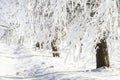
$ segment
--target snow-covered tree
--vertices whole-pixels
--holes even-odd
[[[119,32],[118,21],[118,0],[0,0],[0,27],[2,27],[3,32],[1,36],[1,41],[11,45],[11,44],[28,47],[33,47],[38,41],[41,47],[42,46],[44,50],[52,49],[51,47],[51,43],[54,39],[58,51],[61,49],[68,49],[70,52],[66,58],[69,62],[69,59],[74,60],[72,61],[78,60],[75,62],[80,62],[84,64],[88,62],[86,61],[81,61],[80,59],[87,55],[90,55],[90,57],[86,57],[86,60],[91,59],[93,54],[94,56],[96,53],[95,47],[98,42],[102,39],[104,31],[107,37],[106,41],[108,44],[108,52],[112,52],[114,50],[112,50],[114,45],[110,43],[114,40],[119,40],[120,36],[118,32]]]

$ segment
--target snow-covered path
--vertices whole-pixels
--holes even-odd
[[[119,75],[120,72],[115,72],[117,71],[113,72],[115,71],[110,72],[112,71],[105,72],[107,71],[99,72],[86,72],[82,71],[84,72],[80,71],[66,71],[62,72],[55,72],[43,74],[40,74],[36,76],[27,77],[29,76],[25,77],[27,76],[0,76],[0,79],[3,80],[119,80],[120,76],[119,78],[120,74]]]
[[[57,58],[53,58],[51,54],[47,54],[49,53],[46,51],[37,51],[30,49],[23,48],[19,48],[3,45],[5,44],[1,44],[0,49],[0,80],[119,80],[120,76],[120,72],[119,63],[117,67],[116,68],[114,63],[113,65],[114,60],[119,60],[119,56],[113,57],[112,66],[114,68],[106,70],[102,69],[93,69],[88,70],[84,68],[80,68],[75,66],[77,65],[69,64],[65,64],[64,61],[64,57]],[[89,66],[87,66],[88,68],[89,69]]]

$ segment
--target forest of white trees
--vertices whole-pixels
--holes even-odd
[[[44,51],[45,53],[49,53],[47,56],[52,55],[53,59],[55,57],[60,58],[64,57],[63,63],[70,64],[74,64],[80,66],[84,66],[86,70],[88,65],[91,68],[98,68],[103,66],[110,67],[115,67],[111,65],[113,65],[114,61],[116,55],[120,54],[119,50],[120,48],[120,4],[119,0],[0,0],[0,42],[5,44],[9,46],[14,46],[18,49],[26,49],[34,50],[34,52],[43,53],[40,51]]]

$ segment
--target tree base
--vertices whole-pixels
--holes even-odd
[[[106,40],[105,39],[101,39],[100,41],[101,42],[97,44],[97,48],[96,61],[97,65],[96,63],[97,67],[97,68],[104,67],[104,66],[108,68],[110,67],[109,60],[108,52]]]
[[[59,53],[53,53],[53,57],[60,57]]]

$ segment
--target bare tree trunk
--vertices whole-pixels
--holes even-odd
[[[35,45],[35,50],[40,49],[40,43],[38,41]]]
[[[56,45],[56,41],[54,39],[51,43],[51,45],[53,53],[53,57],[60,57],[59,53],[57,53],[58,50]]]
[[[96,51],[97,52],[96,57],[96,64],[97,68],[104,67],[110,67],[109,59],[107,46],[106,39],[104,38],[99,41],[101,42],[96,45],[97,48]]]

